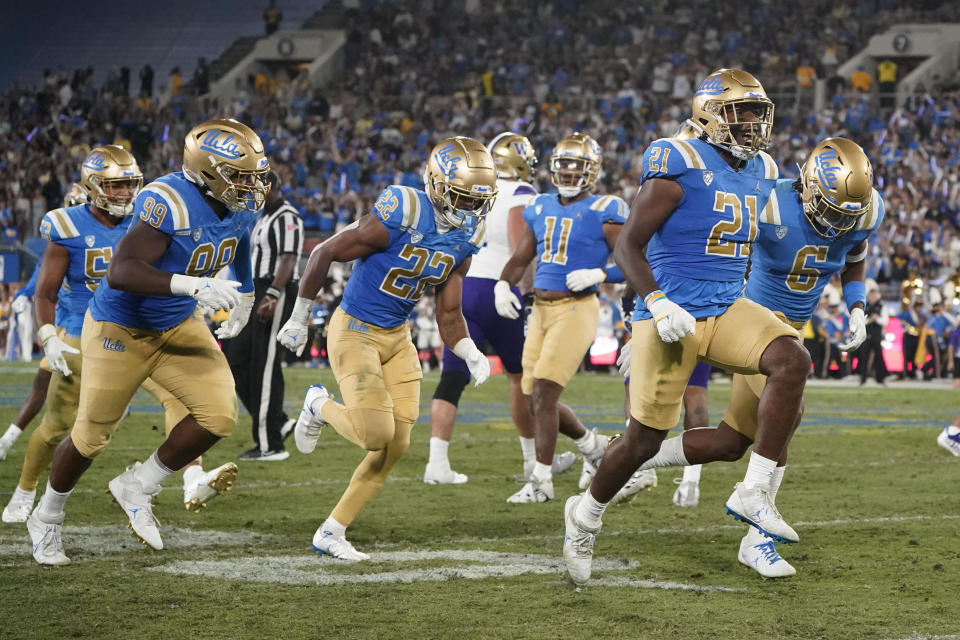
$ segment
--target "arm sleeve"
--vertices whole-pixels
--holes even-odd
[[[237,247],[237,255],[232,264],[235,277],[242,284],[239,288],[239,293],[250,293],[254,291],[254,287],[252,277],[252,260],[250,236],[249,232],[245,232],[239,239]]]
[[[392,241],[404,232],[405,228],[415,227],[421,213],[415,210],[420,207],[420,200],[415,197],[410,199],[414,202],[407,203],[408,194],[403,191],[408,188],[392,185],[384,189],[374,204],[374,212],[390,233]],[[423,212],[423,214],[433,214],[430,212]]]
[[[667,139],[661,139],[652,143],[646,150],[643,155],[641,170],[641,183],[652,178],[677,179],[686,171],[686,162],[678,149]]]
[[[171,206],[168,195],[152,184],[144,188],[137,196],[134,203],[134,214],[142,221],[152,227],[168,235],[175,235],[176,231],[185,228],[189,229],[189,221],[183,212],[183,208],[177,203]]]
[[[35,289],[38,275],[41,263],[38,262],[29,280],[16,294],[16,296],[25,296],[31,299],[35,294]]]
[[[610,283],[622,283],[625,279],[623,274],[618,265],[615,264],[605,267],[606,278],[605,282]]]

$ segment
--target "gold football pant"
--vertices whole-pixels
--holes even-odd
[[[331,366],[343,399],[343,404],[329,400],[322,406],[321,415],[340,435],[369,452],[354,472],[351,482],[331,514],[340,524],[349,525],[364,506],[378,493],[393,466],[408,448],[410,433],[418,417],[421,369],[416,349],[411,340],[407,324],[390,329],[385,329],[365,323],[337,309],[331,318],[328,330],[328,344]]]

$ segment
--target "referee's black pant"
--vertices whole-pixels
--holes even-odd
[[[231,368],[235,382],[236,393],[251,416],[253,440],[262,452],[284,449],[281,430],[289,418],[283,409],[284,391],[284,381],[281,366],[282,347],[276,339],[279,330],[291,315],[298,291],[299,283],[294,281],[288,282],[277,303],[271,322],[262,322],[255,312],[273,279],[256,279],[255,283],[255,303],[248,323],[236,338],[223,341],[222,348]]]

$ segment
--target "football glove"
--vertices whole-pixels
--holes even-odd
[[[629,375],[630,369],[631,354],[632,340],[624,344],[617,358],[616,362],[619,371],[622,376],[626,377]]]
[[[522,304],[518,297],[511,291],[510,284],[504,280],[499,280],[495,285],[494,290],[496,311],[501,316],[510,319],[517,319],[522,308]]]
[[[254,301],[254,293],[239,293],[240,303],[229,311],[228,318],[216,329],[215,334],[218,339],[229,339],[237,337],[241,332],[249,320]]]
[[[14,313],[19,314],[24,312],[28,310],[30,305],[29,298],[23,295],[17,295],[11,304],[11,308]]]
[[[678,305],[668,299],[662,291],[657,290],[647,295],[644,302],[653,317],[660,339],[667,343],[672,343],[680,340],[688,334],[695,334],[696,321],[693,316]]]
[[[844,343],[839,345],[840,350],[847,352],[855,350],[866,340],[866,325],[864,312],[862,308],[856,307],[850,312],[849,321],[849,339]]]
[[[461,339],[454,347],[453,351],[457,356],[464,360],[471,374],[475,380],[475,386],[478,386],[487,380],[490,374],[490,367],[489,362],[485,355],[478,349],[472,339],[468,338]]]
[[[195,298],[203,309],[212,312],[222,309],[231,310],[240,303],[240,295],[236,289],[240,286],[239,282],[217,278],[188,276],[180,274],[173,274],[170,283],[171,294],[189,296]]]
[[[587,289],[603,282],[606,280],[606,274],[603,268],[595,268],[591,269],[579,269],[569,272],[566,276],[566,286],[570,291],[577,292]]]
[[[70,346],[61,340],[57,334],[56,326],[50,324],[44,324],[38,331],[38,337],[42,344],[48,364],[52,370],[68,377],[73,374],[67,363],[64,354],[78,354],[80,351]]]
[[[281,345],[300,356],[305,348],[308,336],[308,323],[313,306],[313,299],[298,297],[295,303],[293,311],[289,319],[280,330],[276,336]]]

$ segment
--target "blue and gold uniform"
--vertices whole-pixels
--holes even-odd
[[[821,295],[831,277],[844,269],[850,252],[872,235],[883,219],[884,207],[880,194],[874,189],[870,208],[859,220],[854,228],[844,234],[829,238],[817,233],[804,213],[793,180],[778,180],[767,206],[760,215],[758,239],[753,251],[751,268],[745,289],[746,297],[775,312],[779,319],[800,331],[815,312]],[[755,439],[757,427],[757,406],[767,378],[761,374],[743,375],[738,373],[733,376],[730,401],[723,421],[751,440]]]
[[[77,423],[70,436],[79,452],[90,459],[102,452],[136,389],[149,377],[179,400],[202,427],[221,437],[229,435],[235,426],[237,410],[233,381],[227,362],[200,314],[196,314],[197,300],[186,296],[142,296],[114,289],[104,280],[91,301],[89,315],[84,323],[81,344],[86,371]],[[249,230],[258,213],[249,211],[229,212],[221,219],[204,198],[200,188],[179,171],[162,177],[141,190],[132,208],[140,224],[146,224],[170,237],[170,246],[154,266],[163,271],[205,278],[232,264],[244,292],[253,292],[250,262]]]
[[[656,141],[644,152],[642,182],[652,179],[674,180],[684,191],[676,209],[651,238],[645,252],[660,290],[697,320],[696,332],[668,345],[661,340],[646,305],[638,304],[633,314],[634,328],[630,375],[631,415],[641,423],[658,429],[671,430],[679,420],[684,388],[699,360],[730,370],[755,373],[765,347],[780,335],[797,336],[793,329],[779,321],[772,312],[742,297],[743,281],[758,232],[758,221],[779,175],[775,162],[762,150],[744,163],[737,172],[713,145],[699,139],[666,138]]]
[[[606,267],[612,248],[608,245],[603,228],[605,224],[623,225],[629,213],[629,208],[623,199],[612,195],[590,195],[566,205],[562,204],[556,193],[538,195],[523,211],[523,218],[536,238],[537,259],[534,283],[535,290],[569,292],[569,296],[551,300],[535,298],[533,311],[528,324],[522,359],[523,374],[520,385],[525,395],[533,394],[534,379],[546,379],[566,387],[595,338],[599,314],[599,305],[595,286],[576,293],[571,293],[566,284],[566,275],[575,270]]]

